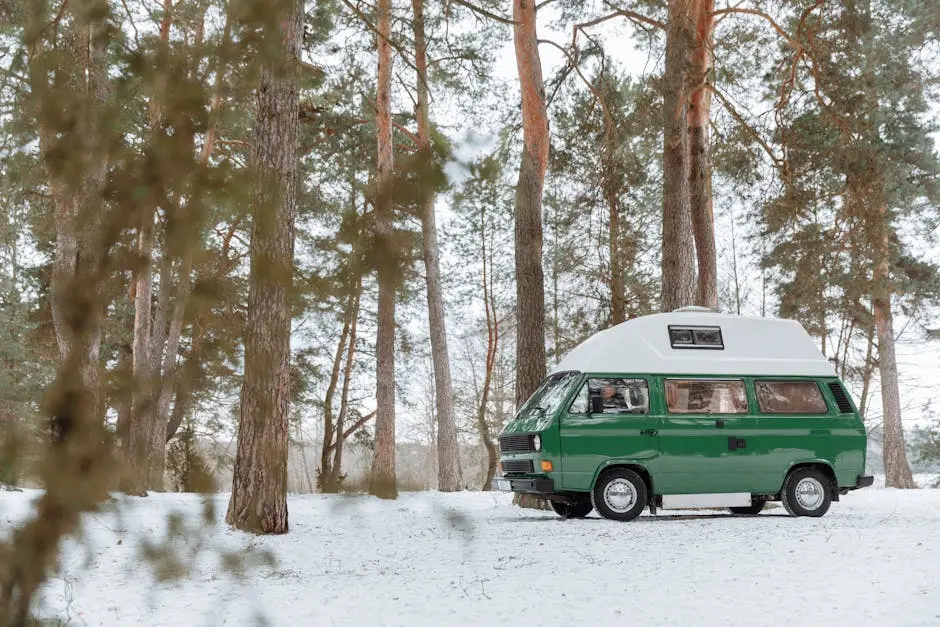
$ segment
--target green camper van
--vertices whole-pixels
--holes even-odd
[[[596,509],[602,517],[623,521],[635,519],[647,506],[654,515],[660,509],[728,508],[736,515],[757,515],[768,501],[781,501],[789,515],[820,517],[847,491],[872,485],[873,478],[865,474],[867,436],[861,417],[833,369],[798,321],[719,314],[698,308],[687,308],[673,312],[636,318],[593,335],[566,356],[499,434],[500,474],[494,480],[495,489],[535,495],[549,501],[559,516],[580,519]]]

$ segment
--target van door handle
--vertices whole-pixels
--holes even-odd
[[[640,434],[643,435],[650,436],[654,436],[658,435],[658,430],[656,429],[645,429],[640,431]]]
[[[723,419],[719,419],[715,421],[715,424],[716,428],[724,428],[725,426],[725,422]]]
[[[746,440],[733,437],[728,437],[728,449],[733,451],[746,448]]]

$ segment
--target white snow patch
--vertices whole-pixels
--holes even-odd
[[[122,512],[88,515],[85,519],[86,547],[70,542],[62,561],[62,572],[44,587],[38,610],[41,617],[91,625],[247,625],[262,617],[271,625],[538,625],[777,626],[887,625],[908,627],[940,625],[940,490],[904,491],[868,488],[845,496],[822,519],[788,518],[778,506],[752,518],[736,518],[714,511],[648,516],[626,524],[596,518],[564,521],[549,512],[516,509],[507,495],[488,493],[414,493],[389,502],[366,497],[295,496],[289,499],[291,532],[284,536],[258,538],[231,530],[221,521],[229,495],[215,495],[217,525],[203,527],[206,542],[227,552],[250,548],[272,552],[278,565],[255,567],[241,582],[226,574],[216,553],[205,552],[184,581],[157,584],[138,552],[141,540],[158,541],[165,533],[168,513],[183,512],[189,525],[200,525],[201,496],[162,493],[145,499],[122,499]],[[0,520],[5,535],[28,514],[38,492],[0,493]],[[196,547],[196,538],[178,544],[183,551]]]

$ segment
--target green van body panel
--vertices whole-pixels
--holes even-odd
[[[757,495],[778,495],[788,472],[797,465],[814,464],[830,468],[839,488],[852,489],[865,470],[867,432],[853,403],[851,413],[841,414],[828,384],[839,380],[834,377],[664,375],[635,373],[582,372],[565,397],[549,415],[539,411],[531,399],[501,433],[539,433],[542,444],[541,452],[501,453],[501,459],[532,459],[536,473],[511,477],[546,477],[553,480],[556,492],[589,492],[604,468],[621,465],[641,466],[651,476],[654,495],[748,492]],[[665,379],[739,380],[745,383],[748,406],[747,414],[670,414],[665,410]],[[626,378],[647,380],[650,405],[648,414],[570,414],[569,407],[586,380],[592,378]],[[829,410],[824,414],[765,414],[759,411],[755,390],[755,380],[788,381],[814,381],[819,388]],[[540,460],[551,460],[553,472],[539,473]]]

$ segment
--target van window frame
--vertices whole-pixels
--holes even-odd
[[[742,377],[702,376],[677,376],[671,375],[662,377],[662,414],[669,416],[706,416],[735,416],[740,417],[756,414],[752,411],[752,400],[746,379]],[[675,412],[670,410],[667,395],[667,384],[670,381],[718,382],[738,382],[743,384],[746,407],[744,412],[706,412],[702,411],[692,412]],[[756,397],[753,401],[756,404]]]
[[[815,379],[792,378],[782,377],[752,377],[751,381],[753,392],[754,400],[757,410],[757,414],[763,416],[788,417],[813,416],[831,416],[833,409],[829,400],[826,395],[825,391],[820,387],[820,382]],[[758,382],[783,383],[810,383],[815,385],[825,406],[825,410],[818,412],[774,412],[764,411],[760,403],[757,386]]]

